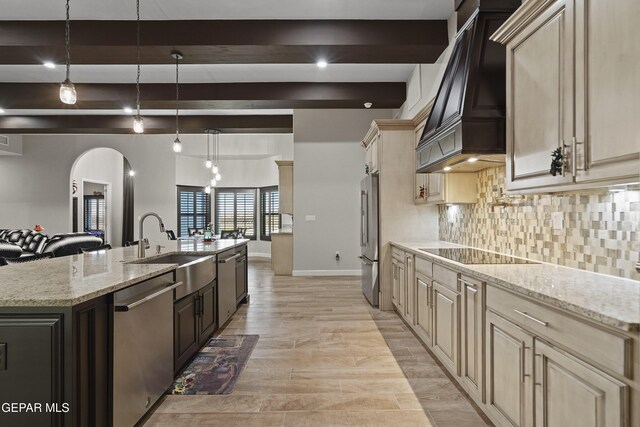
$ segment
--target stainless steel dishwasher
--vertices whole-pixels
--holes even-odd
[[[165,274],[114,293],[113,334],[114,349],[113,364],[113,426],[133,426],[164,393],[171,386],[173,379],[173,308],[174,294],[173,290],[182,286],[182,282],[174,283],[173,274]]]
[[[235,249],[231,249],[218,254],[218,283],[219,313],[218,315],[219,327],[223,326],[235,312],[237,307],[236,300],[236,260],[242,256],[242,254],[236,254]]]

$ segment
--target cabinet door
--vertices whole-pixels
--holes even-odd
[[[463,277],[460,281],[462,286],[461,331],[461,375],[468,391],[484,402],[483,376],[484,368],[484,343],[483,339],[484,335],[484,305],[483,300],[484,294],[482,284],[469,281]]]
[[[293,165],[286,164],[284,165],[280,164],[279,167],[279,182],[278,186],[279,194],[279,213],[293,214]]]
[[[396,309],[398,305],[399,293],[399,289],[398,266],[398,262],[394,259],[392,259],[392,301]]]
[[[508,426],[520,426],[525,427],[533,425],[532,402],[533,402],[531,377],[532,373],[532,355],[533,337],[517,326],[501,317],[491,311],[487,311],[486,322],[486,402],[488,410],[499,420],[499,425]]]
[[[417,273],[415,283],[417,300],[416,309],[416,322],[418,334],[425,340],[426,344],[432,346],[432,281],[425,276]]]
[[[215,330],[217,325],[217,315],[216,311],[217,307],[217,303],[216,282],[214,282],[208,285],[200,291],[198,296],[200,300],[199,305],[199,338],[198,340],[200,345],[204,344],[205,342]]]
[[[577,0],[576,5],[576,138],[578,154],[578,181],[610,181],[637,182],[640,171],[640,132],[637,124],[640,113],[640,85],[638,81],[640,74],[640,28],[637,21],[640,16],[640,3],[636,0],[616,0],[612,3],[600,0]]]
[[[617,427],[628,425],[626,417],[627,386],[597,369],[536,339],[535,344],[535,382],[536,386],[535,395],[536,427],[556,426]]]
[[[369,147],[370,155],[370,163],[371,161],[370,169],[372,173],[379,171],[379,145],[380,147],[379,141],[380,137],[373,140]]]
[[[405,295],[405,308],[404,312],[405,318],[410,325],[414,325],[414,314],[415,298],[414,293],[415,289],[414,282],[414,270],[413,255],[406,255],[405,258],[405,277],[404,281]]]
[[[247,295],[247,258],[242,256],[236,263],[236,295],[237,303],[240,303]]]
[[[455,292],[435,281],[433,283],[433,315],[434,319],[433,330],[433,349],[438,355],[441,361],[446,365],[457,375],[459,375],[459,318],[460,296]]]
[[[507,49],[507,165],[507,190],[516,190],[558,185],[570,183],[574,180],[570,166],[565,172],[554,177],[550,174],[551,152],[567,144],[566,154],[571,158],[570,145],[573,134],[573,6],[574,0],[557,0],[510,42]]]
[[[405,265],[401,263],[397,263],[398,283],[398,290],[399,288],[397,304],[399,313],[404,316],[405,312],[406,302],[406,274]]]
[[[427,175],[427,203],[436,203],[445,201],[444,186],[444,178],[442,174],[438,173],[431,173]]]
[[[177,374],[184,365],[198,349],[199,336],[198,331],[198,319],[197,314],[198,294],[188,296],[174,304],[174,369]]]

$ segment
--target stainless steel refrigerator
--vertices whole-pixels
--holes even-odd
[[[361,254],[360,259],[362,263],[362,285],[363,293],[372,306],[378,307],[379,303],[379,281],[378,276],[379,268],[378,258],[379,254],[378,239],[378,175],[369,175],[361,181],[360,204],[360,236]]]

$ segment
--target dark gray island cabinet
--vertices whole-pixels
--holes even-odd
[[[0,313],[0,386],[0,425],[13,426],[110,426],[110,342],[112,338],[110,316],[110,299],[108,295],[71,307],[47,307],[1,308]]]

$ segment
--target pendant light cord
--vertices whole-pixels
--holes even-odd
[[[70,78],[70,63],[71,59],[70,46],[70,11],[69,0],[66,0],[66,12],[65,35],[65,50],[66,72],[66,80],[68,81]]]
[[[136,89],[136,99],[137,117],[141,116],[140,115],[140,55],[140,0],[137,0],[136,4],[137,20],[137,26],[136,33],[137,41],[136,46],[137,66]]]
[[[179,57],[177,54],[175,58],[176,60],[176,136],[178,139],[179,135]]]
[[[207,133],[206,139],[207,145],[207,160],[209,161],[211,160],[210,153],[210,133],[208,130]]]

